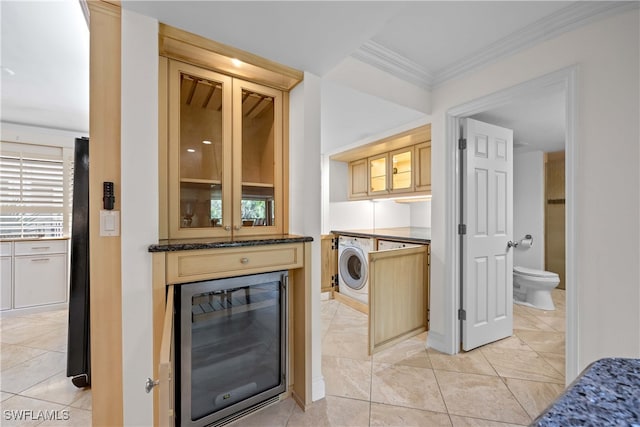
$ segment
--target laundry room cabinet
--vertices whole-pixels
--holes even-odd
[[[166,75],[168,126],[168,238],[219,237],[276,234],[282,234],[284,227],[284,166],[283,135],[285,131],[283,121],[285,95],[283,91],[172,59],[160,62],[168,67]]]
[[[369,354],[373,354],[417,334],[428,330],[430,248],[429,244],[414,244],[376,239],[375,251],[368,251],[366,266],[360,266],[368,277],[368,304],[363,303],[340,292],[339,285],[339,272],[340,268],[338,234],[323,235],[321,242],[322,281],[321,288],[323,292],[330,291],[334,298],[368,315]]]

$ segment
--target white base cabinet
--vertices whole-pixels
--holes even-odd
[[[0,310],[6,310],[12,308],[12,260],[11,256],[2,256],[0,259]]]
[[[57,240],[42,240],[3,242],[1,286],[0,303],[2,310],[17,309],[53,304],[66,303],[68,293],[68,239],[59,239]]]

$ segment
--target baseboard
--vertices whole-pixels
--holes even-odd
[[[350,297],[343,295],[338,292],[334,292],[334,298],[338,301],[365,314],[369,315],[369,309],[368,305],[354,299]]]
[[[435,332],[430,330],[427,335],[426,346],[442,353],[449,354],[455,354],[449,347],[444,335]]]
[[[322,376],[312,381],[312,401],[314,402],[321,399],[325,397],[326,392],[325,391],[325,382],[323,377]]]

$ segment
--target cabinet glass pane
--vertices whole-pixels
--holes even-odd
[[[242,190],[241,215],[243,226],[274,226],[274,163],[275,159],[274,122],[275,118],[274,101],[272,97],[248,90],[242,90]]]
[[[412,167],[411,151],[404,152],[392,155],[392,189],[402,189],[411,188],[412,184]]]
[[[382,191],[386,190],[386,156],[381,158],[375,159],[370,161],[370,175],[371,191],[373,192]]]
[[[181,183],[181,190],[180,213],[182,213],[181,222],[181,228],[187,228],[219,227],[222,226],[222,209],[221,184],[195,183]]]
[[[180,195],[181,228],[221,226],[222,201],[221,197],[223,168],[231,165],[224,165],[222,157],[223,145],[222,122],[223,117],[222,94],[222,83],[182,73],[180,77]]]

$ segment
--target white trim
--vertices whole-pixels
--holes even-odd
[[[35,306],[21,308],[7,309],[0,312],[0,318],[8,318],[16,316],[24,316],[34,314],[60,310],[64,310],[68,309],[68,302],[62,302],[64,303],[47,304]],[[67,289],[67,301],[68,299],[68,287]]]
[[[312,401],[314,402],[319,400],[325,397],[326,393],[325,392],[325,383],[324,378],[322,375],[321,377],[314,379],[312,383]]]
[[[440,334],[433,331],[428,331],[427,335],[427,339],[425,347],[434,349],[440,352],[448,354],[452,354],[456,353],[450,348],[450,342],[445,335]]]
[[[437,87],[450,80],[471,72],[498,60],[512,55],[545,40],[550,39],[579,27],[616,14],[626,12],[640,7],[640,1],[608,1],[602,2],[588,1],[573,2],[572,4],[552,14],[546,16],[518,30],[480,50],[447,66],[435,73],[431,73],[415,62],[373,41],[367,42],[350,56],[427,90]]]
[[[446,148],[445,177],[445,283],[450,285],[445,287],[445,327],[442,341],[434,340],[434,349],[438,344],[446,353],[454,354],[459,351],[460,331],[457,315],[460,285],[459,270],[459,240],[457,232],[459,198],[459,152],[457,145],[459,134],[458,120],[486,110],[503,105],[521,96],[551,87],[558,87],[566,92],[566,200],[566,299],[567,303],[566,320],[566,378],[567,384],[577,376],[579,355],[578,341],[578,315],[575,249],[576,245],[576,203],[575,179],[577,172],[578,149],[575,139],[577,103],[576,92],[577,66],[572,66],[494,93],[450,109],[446,114],[445,133]]]
[[[352,54],[352,57],[389,73],[401,79],[425,89],[430,90],[434,77],[420,65],[401,55],[373,41],[368,41]]]

